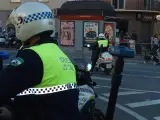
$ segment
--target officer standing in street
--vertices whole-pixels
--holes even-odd
[[[76,87],[76,75],[74,66],[71,62],[69,58],[64,54],[56,44],[50,42],[51,37],[50,36],[54,31],[54,22],[55,20],[51,10],[44,4],[37,2],[26,2],[14,10],[9,17],[8,24],[14,24],[16,32],[16,37],[21,40],[24,46],[19,51],[16,58],[12,60],[9,66],[5,68],[0,71],[0,102],[1,104],[9,98],[14,97],[13,112],[14,110],[13,116],[15,120],[79,120],[78,99],[78,95],[79,93]],[[2,109],[2,113],[6,111],[6,109]],[[0,116],[0,120],[3,116]]]

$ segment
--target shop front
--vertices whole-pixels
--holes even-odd
[[[145,11],[137,10],[124,10],[126,11],[117,10],[117,15],[118,17],[122,17],[122,19],[117,22],[117,29],[119,29],[119,33],[121,33],[123,30],[123,33],[127,32],[131,37],[133,32],[137,35],[135,36],[137,36],[135,42],[136,40],[136,52],[138,55],[141,51],[141,43],[150,43],[150,39],[153,33],[154,33],[154,30],[155,16],[160,13],[159,12],[151,11],[147,12],[144,10]]]
[[[112,44],[115,39],[116,24],[117,23],[113,22],[104,21],[104,16],[115,16],[115,12],[112,6],[108,3],[99,1],[95,3],[96,2],[78,1],[71,1],[63,4],[61,8],[57,10],[57,21],[56,25],[57,31],[59,34],[60,41],[59,42],[61,47],[63,51],[72,55],[80,56],[85,54],[89,54],[92,52],[88,50],[87,45],[87,44],[91,44],[95,43],[98,39],[99,32],[100,33],[106,33],[110,36],[108,37]],[[93,8],[84,8],[84,5],[87,5]],[[90,5],[93,4],[95,5]]]

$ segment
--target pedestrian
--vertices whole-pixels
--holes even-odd
[[[154,35],[152,35],[151,38],[151,50],[153,50],[154,44]]]
[[[137,41],[137,35],[135,30],[134,28],[131,35],[131,39]]]
[[[159,46],[159,39],[157,38],[157,34],[154,35],[153,44],[153,51],[155,55],[156,53],[156,52],[159,47],[158,44]]]

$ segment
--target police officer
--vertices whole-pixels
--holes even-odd
[[[101,34],[100,32],[98,42],[98,47],[100,48],[101,52],[103,52],[107,50],[108,50],[109,42],[109,41],[102,32]]]
[[[8,24],[14,24],[16,31],[16,37],[23,42],[24,47],[20,50],[16,58],[12,60],[9,66],[0,71],[0,103],[4,102],[8,98],[14,97],[13,111],[14,111],[13,115],[14,119],[19,120],[77,120],[79,116],[78,103],[78,91],[76,88],[76,77],[75,70],[74,66],[69,59],[60,49],[56,44],[50,42],[50,36],[54,31],[54,22],[55,20],[51,10],[44,4],[37,2],[28,2],[23,4],[13,11],[9,17]]]
[[[91,72],[93,72],[95,66],[100,54],[101,53],[108,50],[109,44],[109,40],[107,39],[106,38],[104,34],[102,33],[100,33],[98,37],[98,41],[93,44],[92,46],[91,44],[92,54],[91,59],[92,63],[92,67]]]

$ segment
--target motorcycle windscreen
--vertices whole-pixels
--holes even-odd
[[[112,55],[107,52],[105,52],[101,54],[102,55],[100,56],[106,60],[111,60],[109,61],[113,60],[113,59]]]

